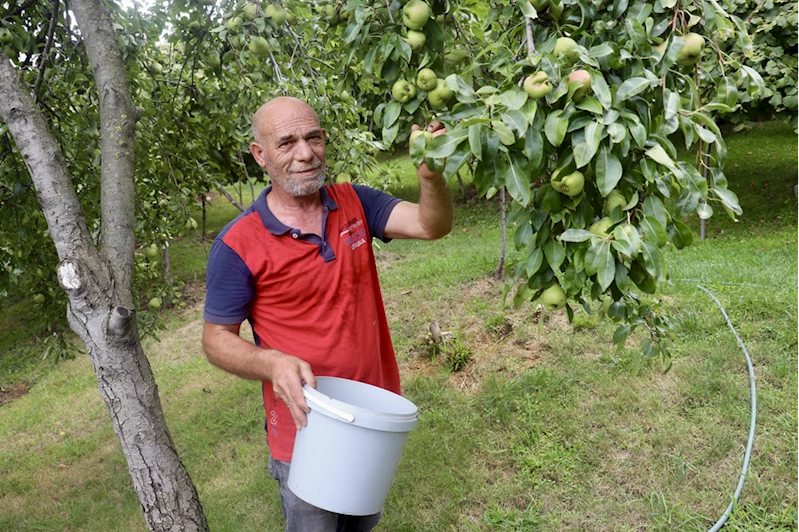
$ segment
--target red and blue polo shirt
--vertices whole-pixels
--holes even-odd
[[[218,324],[237,324],[247,319],[252,326],[256,344],[276,349],[307,361],[316,375],[348,378],[400,393],[399,374],[384,309],[371,242],[373,236],[387,242],[383,232],[390,213],[400,200],[383,192],[365,186],[346,183],[327,186],[320,191],[323,208],[323,236],[305,234],[280,222],[267,207],[266,196],[272,189],[268,187],[249,208],[225,227],[215,240],[209,256],[204,320]],[[263,383],[267,438],[272,456],[278,460],[290,462],[296,430],[287,405],[275,397],[271,384]]]

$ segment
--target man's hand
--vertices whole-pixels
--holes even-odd
[[[306,414],[310,412],[302,392],[302,386],[306,383],[315,389],[316,379],[308,363],[300,359],[277,350],[253,345],[239,336],[240,324],[223,325],[206,322],[203,331],[203,347],[209,362],[230,373],[246,379],[271,382],[276,396],[288,406],[297,430],[307,425]]]
[[[434,179],[443,176],[442,172],[432,172],[427,166],[425,162],[422,162],[417,169],[417,174],[420,180],[423,179]],[[447,130],[441,122],[434,120],[426,127],[425,131],[431,133],[433,138],[434,137],[448,133]],[[418,131],[422,129],[419,125],[414,124],[411,128],[411,135],[413,136],[413,131]]]
[[[310,409],[307,405],[302,390],[303,384],[308,383],[312,388],[316,388],[316,379],[308,363],[296,357],[273,350],[269,366],[270,380],[276,397],[284,402],[288,407],[298,431],[307,425],[306,414],[310,413]]]

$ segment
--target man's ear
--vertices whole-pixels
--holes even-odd
[[[254,158],[256,162],[260,167],[265,168],[266,166],[266,160],[264,150],[260,144],[256,142],[252,142],[250,145],[250,151]]]

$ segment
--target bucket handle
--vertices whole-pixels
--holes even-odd
[[[337,419],[343,421],[350,423],[354,422],[355,416],[340,409],[325,403],[312,395],[303,386],[303,394],[306,400],[311,402],[321,409],[327,412],[327,415],[331,415]]]

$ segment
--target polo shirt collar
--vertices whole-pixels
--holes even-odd
[[[262,222],[269,232],[275,235],[281,235],[289,232],[292,228],[284,224],[272,213],[267,204],[266,197],[272,189],[272,185],[269,185],[259,196],[252,206],[253,210],[258,213],[261,218]],[[334,199],[328,193],[327,186],[320,188],[320,195],[323,208],[325,212],[337,210],[338,206]]]

